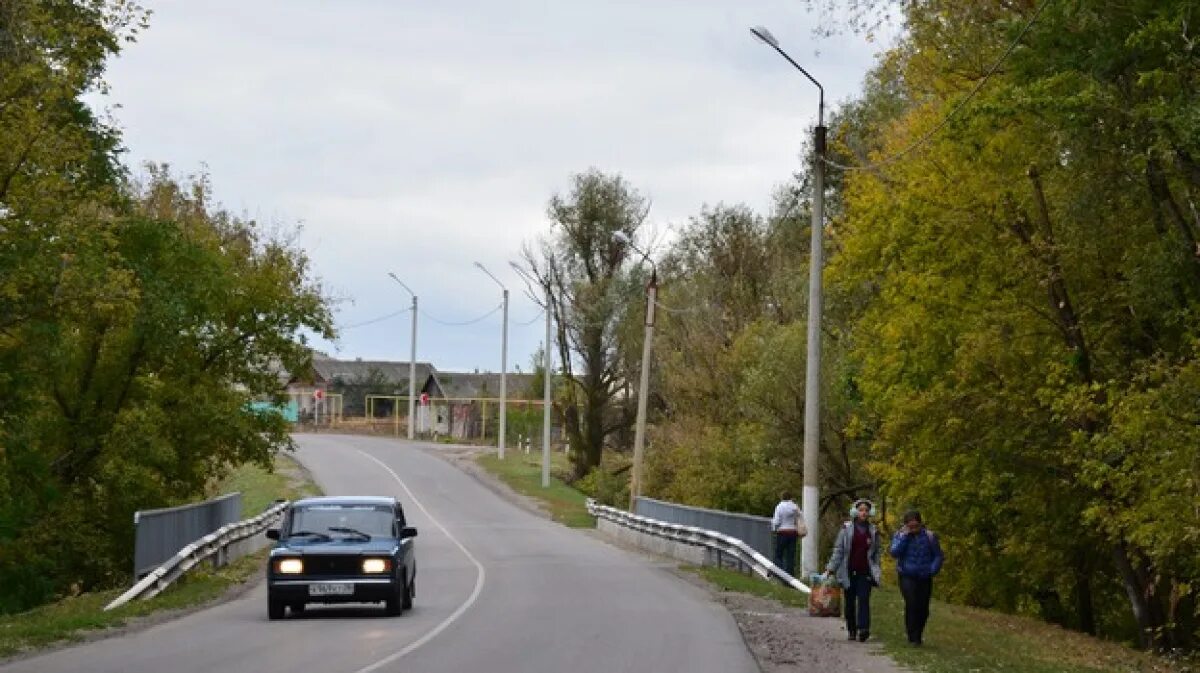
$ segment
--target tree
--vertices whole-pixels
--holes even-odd
[[[931,2],[911,5],[905,14],[910,34],[881,64],[873,93],[836,134],[846,151],[867,163],[908,151],[904,158],[845,175],[847,208],[830,271],[835,292],[867,298],[852,330],[869,425],[876,428],[873,471],[894,498],[923,505],[969,562],[949,570],[949,588],[960,600],[1015,609],[1030,601],[1044,617],[1087,631],[1125,636],[1123,624],[1132,615],[1144,645],[1161,647],[1187,646],[1196,635],[1192,534],[1200,525],[1194,513],[1163,523],[1177,534],[1157,533],[1149,518],[1167,501],[1198,503],[1197,492],[1186,480],[1152,487],[1166,464],[1185,471],[1197,453],[1183,429],[1195,411],[1174,394],[1193,370],[1197,283],[1196,231],[1181,205],[1195,187],[1190,160],[1196,153],[1194,83],[1200,69],[1187,32],[1197,10],[1183,1],[1087,6]],[[990,68],[1015,43],[1003,69]]]
[[[571,445],[575,479],[582,477],[599,464],[610,437],[631,427],[630,399],[617,399],[630,376],[621,368],[622,354],[631,350],[626,331],[622,332],[622,321],[631,319],[631,308],[637,305],[638,278],[626,272],[632,249],[612,236],[618,231],[634,239],[648,214],[649,203],[619,175],[607,175],[594,169],[574,176],[569,194],[553,196],[546,210],[556,228],[550,236],[540,239],[536,248],[527,246],[522,253],[526,264],[539,283],[551,287],[551,307],[557,326],[556,344],[564,373],[568,380],[564,424]]]
[[[87,588],[109,585],[125,576],[132,547],[131,517],[134,510],[192,501],[232,466],[251,461],[270,466],[274,453],[291,445],[288,426],[278,414],[252,411],[250,402],[268,396],[283,401],[277,367],[299,372],[309,363],[309,352],[297,335],[302,328],[332,336],[330,313],[320,288],[308,278],[307,260],[284,241],[263,236],[255,225],[211,208],[205,179],[181,185],[160,168],[151,168],[148,185],[128,190],[130,208],[111,217],[111,244],[101,259],[74,259],[62,287],[68,297],[96,275],[120,278],[121,293],[89,303],[63,302],[51,315],[32,317],[9,330],[15,337],[7,356],[20,363],[28,409],[7,418],[3,436],[6,460],[0,466],[10,490],[0,510],[0,529],[7,538],[0,560],[1,605],[6,609],[24,608],[69,585]],[[79,552],[68,555],[53,553],[64,545]]]

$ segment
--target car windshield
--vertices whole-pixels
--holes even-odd
[[[391,537],[393,533],[393,510],[385,505],[343,505],[324,504],[300,507],[293,510],[289,534],[294,535],[298,532],[305,531],[336,538],[371,536],[369,537]]]

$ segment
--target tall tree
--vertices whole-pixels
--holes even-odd
[[[622,321],[637,313],[640,279],[627,271],[633,250],[613,236],[618,232],[634,240],[648,215],[649,202],[619,175],[608,175],[594,169],[572,177],[570,192],[553,196],[546,209],[555,229],[534,247],[526,246],[522,257],[539,282],[551,288],[551,306],[557,325],[556,344],[564,373],[572,384],[567,386],[564,424],[572,449],[574,477],[579,478],[601,463],[602,452],[614,434],[624,431],[633,423],[628,396],[621,396],[630,374],[621,367],[622,355],[638,345],[628,343],[628,330],[622,330]]]
[[[1184,647],[1196,638],[1194,531],[1200,530],[1195,479],[1153,484],[1166,467],[1194,474],[1197,454],[1184,427],[1197,410],[1174,394],[1193,372],[1197,301],[1196,223],[1183,204],[1192,199],[1191,157],[1195,156],[1198,56],[1189,33],[1197,11],[1191,2],[1142,2],[1080,6],[1063,3],[927,2],[906,7],[907,36],[881,63],[875,93],[838,134],[847,153],[872,166],[846,175],[847,210],[830,271],[835,292],[868,297],[854,330],[867,409],[877,431],[875,472],[895,498],[924,505],[969,562],[949,570],[949,589],[963,601],[1014,608],[1031,601],[1043,616],[1086,631],[1125,635],[1119,625],[1131,615],[1143,644]],[[1159,525],[1153,517],[1170,501],[1191,504]]]

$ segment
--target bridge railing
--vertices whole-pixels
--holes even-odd
[[[771,518],[684,505],[640,496],[635,499],[634,513],[646,517],[670,523],[701,528],[722,533],[741,540],[767,558],[773,558],[774,541],[771,529]]]
[[[764,579],[776,581],[805,593],[811,593],[811,588],[793,577],[777,566],[765,556],[742,540],[720,532],[699,527],[672,523],[598,504],[594,499],[587,499],[587,506],[589,513],[601,520],[611,522],[621,527],[654,537],[704,549],[710,554],[714,564],[722,566],[722,557],[732,558]]]
[[[207,501],[168,508],[138,511],[134,515],[135,542],[134,557],[134,578],[139,579],[171,557],[181,548],[189,543],[240,519],[242,506],[241,493],[235,492]]]
[[[136,598],[147,599],[155,596],[189,570],[204,560],[215,556],[219,566],[239,543],[263,532],[278,519],[290,502],[280,501],[257,516],[225,525],[213,532],[185,545],[172,556],[139,580],[128,590],[108,604],[104,609],[111,610]]]

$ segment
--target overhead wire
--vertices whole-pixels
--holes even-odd
[[[411,311],[411,306],[376,318],[360,322],[341,326],[340,329],[345,330],[366,326],[387,320]]]
[[[442,320],[431,315],[423,309],[419,309],[421,315],[436,323],[449,326],[463,326],[473,324],[481,321],[500,311],[503,305],[499,303],[496,307],[479,317],[464,321],[448,321]]]
[[[527,326],[532,324],[539,319],[545,314],[545,309],[542,309],[537,312],[534,317],[526,321],[515,322],[516,325],[521,326]]]

